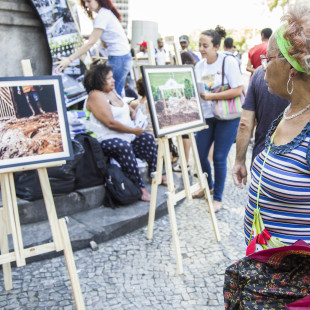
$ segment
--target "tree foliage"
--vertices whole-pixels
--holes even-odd
[[[282,8],[289,4],[290,0],[267,0],[267,4],[271,12],[274,8],[275,8],[279,6],[283,7]]]

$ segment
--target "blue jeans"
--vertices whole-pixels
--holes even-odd
[[[208,183],[210,189],[214,188],[214,195],[213,199],[217,201],[221,201],[224,188],[227,170],[227,164],[226,164],[229,151],[236,138],[240,118],[232,120],[219,120],[215,118],[209,118],[205,120],[209,128],[196,133],[196,142],[202,168],[202,171],[208,173]],[[213,155],[214,171],[214,184],[212,178],[211,167],[208,158],[209,151],[213,141],[214,141],[214,151]]]
[[[120,96],[121,96],[124,86],[126,78],[132,66],[132,57],[130,53],[127,54],[122,56],[110,56],[109,55],[107,64],[113,67],[113,77],[115,81],[115,89]]]

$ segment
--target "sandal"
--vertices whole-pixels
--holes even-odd
[[[222,203],[219,201],[217,201],[213,200],[213,202],[214,212],[217,213],[222,209]]]
[[[176,165],[172,167],[172,170],[175,172],[182,172],[182,170],[180,164],[176,164]],[[190,172],[190,167],[188,164],[187,167],[188,172]]]
[[[204,197],[204,191],[205,190],[201,189],[192,194],[192,198],[194,199],[198,199]],[[210,194],[213,195],[214,193],[214,189],[210,189]]]
[[[198,199],[204,197],[204,191],[205,190],[201,189],[192,194],[192,198],[194,199]]]
[[[149,194],[145,188],[141,188],[142,194],[142,195],[140,199],[142,201],[146,202],[150,202],[151,198],[150,194]]]

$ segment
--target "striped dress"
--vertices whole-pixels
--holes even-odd
[[[252,226],[253,216],[253,211],[256,207],[257,191],[260,174],[263,162],[266,156],[268,146],[271,144],[271,148],[264,166],[259,201],[260,211],[265,227],[271,235],[278,238],[283,242],[287,244],[292,244],[299,239],[302,239],[310,245],[310,121],[304,128],[301,133],[286,145],[276,146],[271,142],[271,136],[274,130],[282,118],[281,114],[273,123],[266,140],[266,149],[259,154],[255,159],[251,171],[251,184],[249,190],[249,200],[246,208],[244,220],[244,227],[246,243],[248,243]]]

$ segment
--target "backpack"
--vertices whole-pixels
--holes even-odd
[[[65,164],[61,166],[51,167],[47,168],[47,171],[51,188],[53,195],[57,195],[66,194],[74,191],[75,185],[75,170],[77,165],[81,159],[84,154],[84,150],[82,145],[74,139],[72,141],[72,146],[74,157],[72,160],[67,160]],[[43,198],[43,196],[39,178],[37,170],[28,170],[30,171],[15,172],[14,175],[16,194],[19,198],[30,201],[38,200]]]
[[[90,187],[103,184],[106,190],[103,205],[106,207],[110,207],[114,209],[117,205],[128,205],[140,199],[142,194],[141,190],[135,177],[125,175],[123,171],[116,165],[109,164],[108,165],[101,146],[99,142],[88,134],[81,133],[75,136],[75,140],[79,141],[84,148],[85,153],[76,166],[76,177],[75,188],[77,189]]]
[[[106,191],[109,195],[106,195],[103,203],[105,207],[110,207],[114,209],[117,205],[127,205],[135,202],[139,200],[142,196],[142,192],[140,188],[137,180],[134,176],[130,175],[126,175],[117,165],[112,164],[108,164],[107,168],[109,176],[106,180],[105,185]]]
[[[88,134],[80,133],[75,136],[75,140],[77,140],[83,146],[85,153],[76,166],[75,175],[76,173],[75,184],[75,189],[78,189],[91,187],[104,184],[105,179],[108,175],[107,165],[102,148],[99,142],[94,138]]]

